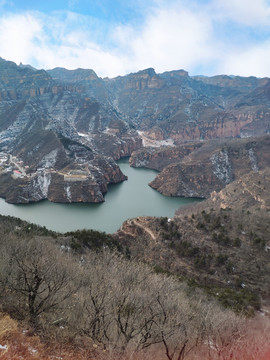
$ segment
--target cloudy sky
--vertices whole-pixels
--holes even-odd
[[[204,75],[229,74],[248,76],[253,75],[261,77],[270,75],[270,0],[64,0],[0,0],[0,57],[19,63],[30,64],[35,67],[49,69],[59,66],[71,69],[80,67],[94,69],[100,77],[122,75],[150,67],[159,72],[178,69],[186,69],[191,75],[200,74]]]

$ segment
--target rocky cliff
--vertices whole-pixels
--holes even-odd
[[[235,209],[240,208],[247,209],[250,211],[253,209],[261,209],[270,210],[270,193],[269,189],[270,177],[270,168],[268,167],[263,170],[256,172],[251,172],[239,178],[227,186],[219,192],[212,192],[210,197],[206,204],[210,207],[225,209],[233,208]]]
[[[9,202],[17,203],[35,201],[46,199],[59,202],[97,202],[104,201],[104,196],[110,183],[116,183],[126,179],[114,161],[129,154],[141,146],[141,140],[137,133],[112,110],[89,96],[77,82],[78,75],[74,80],[75,84],[60,82],[52,79],[48,73],[25,67],[19,67],[13,63],[0,60],[0,152],[1,156],[0,173],[0,193]],[[92,73],[87,72],[88,79],[93,79]]]
[[[131,74],[110,79],[100,79],[94,71],[85,69],[69,70],[58,68],[49,71],[39,70],[0,59],[0,152],[1,158],[0,181],[2,185],[8,173],[16,183],[20,180],[20,188],[7,197],[10,201],[33,201],[47,197],[52,201],[102,201],[109,182],[123,181],[124,177],[113,161],[129,155],[134,151],[141,148],[144,143],[177,145],[173,149],[163,150],[144,150],[130,159],[132,164],[149,166],[164,171],[152,185],[167,195],[208,196],[210,190],[217,190],[236,176],[234,170],[229,170],[231,155],[229,147],[225,152],[220,148],[211,153],[211,159],[204,159],[199,171],[201,178],[196,178],[199,170],[197,160],[192,160],[196,149],[203,148],[201,140],[221,138],[260,136],[270,132],[270,104],[269,79],[264,79],[221,76],[211,77],[190,77],[185,70],[167,72],[158,74],[151,68]],[[77,171],[81,178],[69,184],[72,171]],[[167,164],[171,166],[169,183],[165,174]],[[256,156],[251,148],[249,155],[255,166]],[[49,192],[53,184],[63,190]],[[184,163],[178,164],[178,158],[186,159]],[[205,190],[200,184],[201,180],[206,183]],[[45,191],[35,189],[40,188],[45,184]],[[225,176],[219,173],[226,169]],[[182,181],[177,175],[182,172]],[[167,181],[166,187],[162,186],[163,181]],[[186,162],[190,155],[192,162]],[[5,190],[0,192],[5,196]]]
[[[183,158],[202,146],[203,146],[203,142],[194,142],[187,144],[183,144],[179,146],[165,146],[157,148],[153,147],[145,147],[133,152],[129,160],[130,166],[135,167],[144,167],[160,171],[164,169],[167,166],[173,163],[176,163],[182,160]]]
[[[166,72],[159,75],[151,68],[124,76],[120,76],[112,79],[99,79],[93,71],[80,69],[73,71],[58,68],[48,71],[54,80],[64,79],[66,83],[83,89],[90,96],[114,110],[123,120],[139,130],[144,131],[146,135],[152,139],[161,140],[172,138],[175,143],[193,140],[259,135],[269,132],[269,116],[268,112],[269,100],[266,95],[269,84],[269,78],[260,79],[253,77],[246,78],[237,76],[191,77],[183,70]]]
[[[266,167],[270,166],[270,136],[268,135],[261,138],[239,139],[224,141],[205,142],[202,146],[177,161],[172,155],[171,160],[171,164],[165,167],[149,185],[166,196],[176,196],[193,197],[208,198],[213,191],[218,191],[234,180],[251,171],[255,172]],[[174,156],[175,152],[173,147],[171,151]],[[153,166],[156,169],[156,160]],[[167,153],[171,150],[167,149]]]
[[[49,130],[46,135],[43,133],[37,133],[35,138],[29,137],[25,138],[19,149],[16,156],[11,157],[9,163],[2,170],[0,176],[0,193],[2,197],[5,197],[7,202],[16,203],[25,203],[47,199],[56,202],[100,202],[104,201],[103,195],[108,191],[108,184],[120,182],[127,179],[123,174],[112,158],[104,156],[84,145],[61,136],[57,136]],[[13,170],[14,167],[19,170]]]
[[[159,140],[168,138],[172,138],[176,143],[185,141],[194,140],[259,135],[269,132],[269,116],[265,101],[261,101],[258,109],[252,100],[257,89],[268,87],[269,79],[265,79],[219,76],[210,78],[204,77],[190,77],[186,71],[175,71],[156,74],[154,69],[148,69],[128,76],[105,80],[111,94],[111,98],[118,111],[132,118],[138,128],[146,132],[149,137]],[[251,101],[242,101],[249,96]]]

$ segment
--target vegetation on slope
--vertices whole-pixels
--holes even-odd
[[[41,342],[50,348],[62,349],[62,358],[68,358],[67,349],[71,349],[78,359],[90,358],[101,359],[197,359],[224,359],[230,358],[259,359],[267,352],[267,342],[258,348],[258,342],[264,339],[264,332],[269,322],[268,318],[256,320],[256,331],[250,335],[248,329],[254,326],[255,319],[248,319],[218,305],[209,294],[207,295],[199,289],[190,287],[176,277],[165,274],[158,274],[146,264],[130,259],[115,250],[110,250],[110,236],[96,232],[77,232],[65,235],[48,232],[44,229],[10,217],[0,217],[0,264],[1,308],[41,337]],[[14,351],[14,336],[0,336],[0,356],[7,351]],[[32,339],[19,335],[20,347],[37,348],[27,343]],[[69,247],[75,239],[82,244],[81,249]],[[164,219],[158,220],[166,227]],[[50,351],[46,355],[49,360]]]
[[[177,216],[172,219],[143,217],[136,220],[126,222],[116,236],[123,246],[128,248],[132,256],[168,273],[175,274],[195,285],[203,288],[218,298],[222,304],[239,312],[251,313],[259,309],[261,305],[261,299],[267,297],[270,289],[269,278],[269,254],[268,249],[270,225],[270,214],[265,210],[244,211],[231,209],[225,210],[218,210],[210,209],[187,215]],[[148,236],[151,231],[152,237]]]

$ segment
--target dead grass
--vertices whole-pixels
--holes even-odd
[[[28,329],[24,329],[14,320],[10,316],[0,312],[0,360],[15,360],[19,359],[34,360],[38,359],[43,360],[51,360],[56,359],[71,360],[75,359],[86,360],[94,360],[96,351],[95,347],[84,346],[83,342],[80,346],[72,344],[64,344],[55,340],[49,344],[42,343],[42,342],[38,336],[33,336]]]

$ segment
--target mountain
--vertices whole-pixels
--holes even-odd
[[[270,245],[269,241],[270,209],[270,167],[262,171],[248,173],[238,178],[219,192],[213,192],[210,198],[202,202],[179,209],[173,218],[140,217],[125,221],[119,230],[114,236],[123,246],[128,248],[131,257],[152,265],[160,272],[171,274],[177,274],[180,278],[189,279],[193,285],[202,287],[218,298],[226,306],[230,306],[241,312],[244,307],[257,307],[261,301],[269,307],[269,253]]]
[[[45,358],[59,356],[66,358],[160,358],[189,357],[194,358],[269,359],[269,342],[267,338],[270,283],[269,251],[270,211],[270,151],[269,116],[270,98],[269,79],[246,78],[222,75],[213,77],[191,77],[183,70],[158,74],[152,68],[112,79],[100,79],[92,69],[69,70],[58,68],[49,71],[39,70],[0,59],[0,196],[13,203],[24,203],[46,199],[59,202],[102,202],[109,184],[127,180],[114,160],[130,155],[130,165],[153,168],[160,172],[150,185],[165,195],[203,197],[208,199],[178,210],[173,218],[141,217],[126,220],[118,231],[112,235],[90,230],[84,230],[60,234],[15,218],[0,216],[1,298],[0,326],[4,329],[1,333],[0,357]],[[19,324],[6,315],[3,310],[24,323]]]
[[[18,67],[15,63],[0,60],[0,148],[2,156],[0,179],[0,193],[8,202],[19,203],[48,199],[52,201],[63,202],[96,202],[105,201],[103,196],[107,189],[108,184],[122,181],[127,179],[121,172],[114,160],[129,154],[141,145],[141,141],[136,132],[120,119],[113,109],[105,107],[94,99],[88,97],[79,86],[57,82],[45,70],[37,71],[27,68]]]
[[[107,86],[111,93],[113,101],[118,110],[132,118],[139,130],[145,131],[148,136],[157,140],[172,139],[177,143],[181,141],[230,137],[244,137],[254,135],[260,135],[269,132],[269,120],[268,105],[261,103],[259,107],[253,103],[243,104],[243,99],[257,88],[268,83],[268,79],[245,78],[237,77],[228,79],[221,76],[214,78],[204,78],[200,79],[191,77],[184,70],[156,74],[154,69],[147,69],[134,74],[107,80]]]
[[[104,201],[104,194],[108,188],[108,184],[122,181],[126,179],[115,162],[122,157],[129,156],[148,142],[155,146],[167,143],[176,145],[192,141],[198,142],[194,147],[201,147],[200,141],[221,138],[261,136],[269,133],[269,79],[263,79],[222,76],[210,77],[190,77],[185,70],[172,71],[158,74],[151,68],[127,75],[111,79],[98,77],[94,70],[88,69],[67,70],[61,67],[46,71],[22,65],[18,66],[14,63],[0,58],[0,151],[1,157],[0,180],[0,195],[10,202],[17,203],[46,199],[59,202],[97,202]],[[170,164],[170,154],[164,163]]]
[[[47,72],[56,80],[65,79],[66,82],[82,86],[87,93],[103,104],[110,104],[121,118],[137,129],[145,132],[148,137],[158,140],[170,138],[177,142],[181,141],[230,137],[243,137],[255,135],[262,135],[270,131],[269,126],[269,116],[268,112],[269,102],[259,96],[259,101],[255,104],[253,98],[257,92],[270,86],[268,78],[219,76],[209,77],[190,77],[186,71],[182,70],[166,72],[158,75],[152,67],[138,72],[110,79],[108,78],[103,79],[97,78],[93,70],[68,70],[56,68]],[[245,102],[244,98],[251,99]]]
[[[266,135],[262,137],[247,138],[245,139],[217,140],[205,142],[199,142],[184,144],[180,146],[160,148],[161,149],[144,148],[133,153],[130,159],[130,165],[137,167],[143,166],[161,171],[149,185],[164,195],[171,196],[176,196],[208,198],[213,191],[219,191],[227,185],[239,177],[252,171],[256,172],[270,166],[270,136]]]

